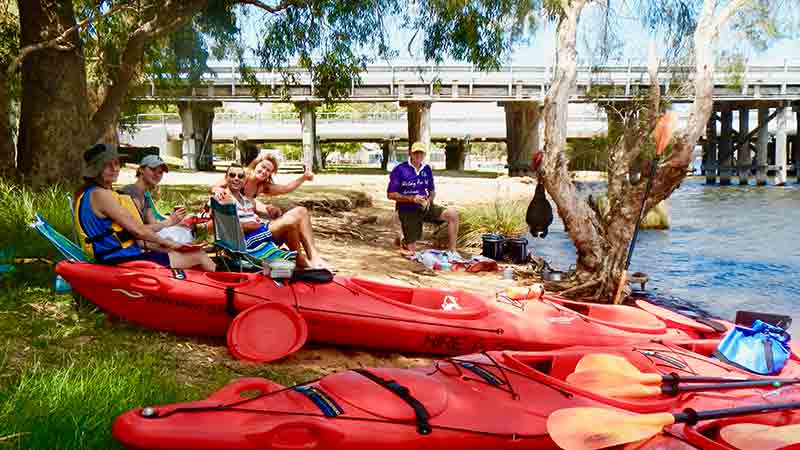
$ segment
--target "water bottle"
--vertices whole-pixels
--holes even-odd
[[[509,266],[506,266],[503,272],[503,279],[508,280],[513,280],[514,278],[514,272],[513,267]]]

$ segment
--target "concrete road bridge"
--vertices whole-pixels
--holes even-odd
[[[435,140],[457,139],[461,156],[472,140],[479,139],[505,141],[511,174],[524,172],[531,155],[540,145],[539,119],[542,101],[552,78],[552,66],[508,66],[492,71],[478,71],[469,66],[428,66],[422,65],[368,66],[343,102],[397,102],[406,109],[405,114],[363,117],[325,116],[316,112],[321,100],[315,96],[315,86],[309,72],[293,68],[291,79],[275,72],[255,69],[255,76],[267,89],[265,94],[257,98],[234,66],[212,65],[211,76],[194,86],[163,87],[153,83],[136,87],[133,91],[135,101],[177,102],[180,115],[180,133],[175,117],[156,118],[168,143],[180,141],[180,154],[188,168],[205,168],[212,162],[209,146],[216,142],[251,139],[257,142],[302,141],[305,162],[319,162],[318,142],[328,140],[380,140],[391,150],[398,140],[422,141],[427,144]],[[757,183],[765,183],[767,171],[777,171],[776,184],[784,183],[786,170],[798,160],[797,123],[800,118],[800,61],[786,60],[783,65],[746,65],[740,74],[717,69],[714,83],[714,114],[710,119],[703,151],[703,169],[710,183],[729,184],[732,175],[747,183],[750,174],[757,174]],[[627,102],[646,91],[650,82],[646,67],[628,64],[602,67],[579,67],[575,91],[570,100],[575,103]],[[297,115],[287,116],[226,117],[213,111],[223,101],[250,102],[293,102],[301,112]],[[692,68],[673,67],[659,71],[658,79],[664,93],[676,104],[693,100],[691,86]],[[609,116],[605,114],[571,116],[569,132],[572,137],[585,137],[605,132]],[[432,117],[431,105],[442,102],[464,104],[462,117]],[[503,108],[504,114],[488,117],[470,112],[475,102],[494,103]],[[140,117],[143,129],[156,134],[159,125]]]

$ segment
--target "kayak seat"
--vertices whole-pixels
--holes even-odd
[[[408,287],[382,283],[358,278],[349,278],[349,286],[371,297],[413,310],[422,311],[429,315],[462,319],[472,319],[482,317],[489,313],[486,300],[478,295],[458,290]]]
[[[579,314],[596,323],[626,331],[651,334],[664,334],[667,330],[666,323],[654,315],[639,308],[623,305],[607,305],[592,303],[573,301],[551,294],[545,294],[540,300],[557,308],[563,308]]]

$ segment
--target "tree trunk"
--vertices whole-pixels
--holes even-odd
[[[466,154],[466,144],[462,141],[456,141],[452,142],[448,142],[445,148],[446,166],[446,170],[463,171],[464,169]]]
[[[387,171],[389,159],[391,155],[392,145],[388,142],[383,142],[381,145],[382,152],[381,165],[381,171]]]
[[[17,165],[21,180],[35,188],[39,188],[59,182],[75,183],[80,180],[81,154],[92,142],[90,133],[85,68],[78,37],[74,34],[70,42],[75,48],[71,50],[44,49],[32,53],[22,63],[22,78],[21,115],[17,150]],[[45,38],[56,36],[63,30],[75,25],[72,1],[19,0],[22,46],[38,43]]]
[[[556,204],[558,212],[577,250],[576,278],[578,285],[569,286],[572,294],[587,294],[597,299],[608,300],[612,298],[625,266],[629,246],[640,211],[647,183],[631,184],[628,175],[632,161],[640,156],[659,112],[660,96],[655,70],[651,68],[651,99],[646,111],[620,110],[619,120],[624,121],[622,136],[616,141],[611,139],[608,168],[609,211],[605,214],[592,210],[587,203],[576,198],[574,185],[569,179],[564,151],[566,140],[566,112],[568,97],[576,75],[575,31],[583,0],[574,0],[570,3],[562,2],[565,12],[558,25],[558,58],[555,79],[545,100],[544,115],[546,128],[542,178],[548,193]],[[694,80],[695,98],[686,129],[676,133],[669,158],[659,167],[653,181],[652,189],[643,207],[647,210],[666,198],[677,188],[685,177],[692,151],[708,120],[713,104],[713,41],[722,25],[746,0],[733,0],[714,18],[716,0],[705,0],[694,38],[696,71]],[[650,174],[644,163],[643,174]]]
[[[568,162],[566,157],[568,101],[575,82],[577,69],[576,34],[579,17],[585,1],[575,0],[566,8],[559,22],[557,31],[558,55],[555,77],[545,99],[542,115],[545,121],[545,134],[544,155],[540,169],[543,174],[542,179],[547,192],[556,205],[559,214],[571,239],[575,245],[578,254],[576,271],[579,277],[579,282],[587,282],[602,270],[605,259],[605,241],[599,233],[601,227],[595,214],[586,202],[578,199],[575,187],[568,173]]]
[[[3,114],[0,118],[0,178],[13,178],[15,174],[16,162],[16,151],[14,147],[13,134],[13,126],[11,122],[11,103],[8,78],[6,77],[5,73],[0,70],[0,114]]]

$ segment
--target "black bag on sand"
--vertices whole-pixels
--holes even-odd
[[[297,282],[299,281],[319,284],[331,282],[334,277],[333,273],[327,269],[308,269],[304,270],[294,270],[291,280],[293,282]]]

